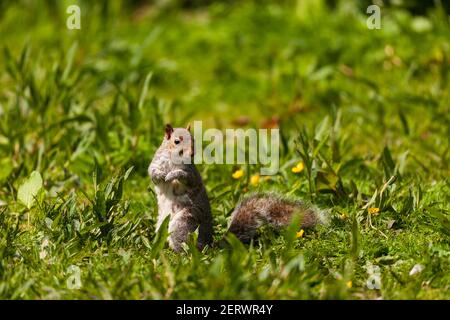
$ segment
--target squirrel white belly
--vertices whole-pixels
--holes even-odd
[[[165,218],[169,215],[169,245],[174,251],[178,252],[182,250],[182,244],[186,241],[189,234],[198,228],[198,245],[199,249],[212,244],[213,234],[211,209],[203,181],[192,160],[194,153],[193,149],[194,143],[189,128],[174,128],[170,125],[166,125],[163,142],[155,154],[148,170],[155,187],[158,205],[158,217],[156,229],[160,227]],[[256,193],[245,198],[237,205],[232,214],[228,232],[232,233],[244,243],[249,242],[254,236],[258,228],[264,224],[270,224],[276,227],[283,227],[289,225],[295,215],[301,215],[302,228],[312,227],[319,223],[326,223],[326,216],[324,212],[299,200],[292,200],[275,193]]]

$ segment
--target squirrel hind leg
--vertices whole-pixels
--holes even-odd
[[[212,244],[213,238],[213,233],[212,224],[209,222],[204,222],[199,224],[197,219],[187,210],[182,210],[176,214],[174,218],[170,221],[169,226],[169,246],[176,252],[181,252],[183,243],[187,242],[189,234],[194,233],[198,227],[198,234],[197,247],[200,251],[207,245]]]
[[[182,252],[182,244],[186,242],[189,234],[195,231],[198,226],[196,219],[186,210],[182,210],[176,214],[174,218],[169,222],[169,246],[176,252]]]

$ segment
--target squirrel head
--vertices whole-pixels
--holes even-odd
[[[176,164],[178,160],[181,163],[186,163],[186,161],[191,164],[191,160],[194,155],[194,140],[192,135],[190,131],[190,125],[186,128],[173,128],[170,124],[166,124],[165,128],[165,132],[164,143],[171,155],[171,158]]]

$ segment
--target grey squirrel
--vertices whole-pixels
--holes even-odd
[[[192,160],[194,155],[194,142],[189,128],[174,128],[168,123],[165,128],[165,134],[161,145],[156,152],[148,169],[151,179],[155,185],[158,207],[158,218],[156,228],[158,230],[165,218],[169,215],[169,245],[174,251],[178,252],[182,250],[182,245],[187,239],[189,234],[193,232],[198,228],[198,238],[197,243],[199,250],[213,243],[213,231],[211,210],[205,187],[201,176]],[[264,224],[269,224],[279,228],[289,225],[295,215],[300,215],[302,228],[312,227],[319,223],[325,223],[327,219],[324,212],[300,200],[294,200],[272,192],[268,193],[256,193],[246,197],[237,205],[232,214],[228,232],[232,233],[242,242],[247,243],[252,240],[258,228]]]

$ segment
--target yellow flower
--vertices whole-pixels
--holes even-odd
[[[300,238],[303,237],[304,233],[304,230],[302,229],[296,233],[296,238]]]
[[[374,215],[378,215],[380,211],[380,209],[376,207],[370,207],[372,208],[368,208],[368,213]]]
[[[352,282],[350,279],[346,284],[346,285],[348,288],[352,288]]]
[[[301,173],[299,172],[303,171],[304,167],[304,163],[302,161],[298,163],[297,164],[297,165],[290,170],[294,173]]]
[[[342,220],[346,220],[347,219],[347,215],[344,213],[340,215],[340,219]]]
[[[258,185],[260,178],[259,174],[254,174],[256,175],[252,175],[250,179],[250,184],[255,186]]]
[[[244,175],[244,171],[241,169],[237,170],[232,174],[232,176],[234,179],[239,179]]]

